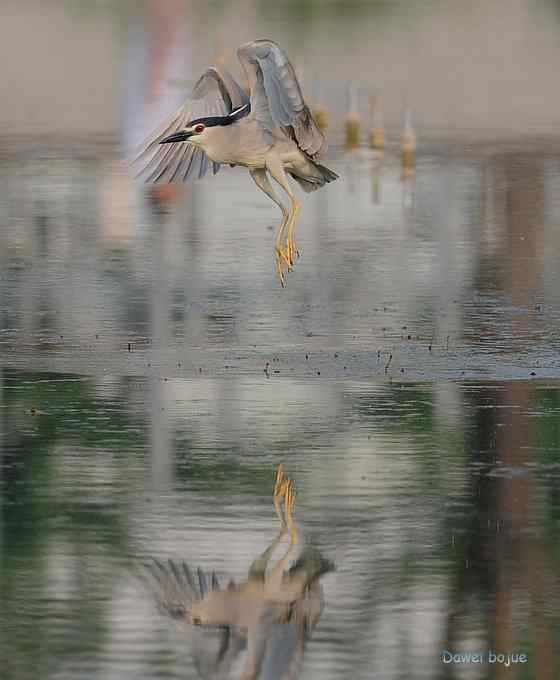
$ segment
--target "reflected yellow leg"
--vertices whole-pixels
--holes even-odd
[[[289,481],[285,475],[283,466],[281,463],[278,467],[273,494],[273,501],[276,513],[280,522],[280,530],[277,536],[263,553],[257,558],[252,563],[249,570],[249,580],[258,579],[263,579],[268,562],[277,547],[284,537],[287,531],[287,526],[281,506],[284,499]]]
[[[283,466],[281,463],[278,467],[276,479],[273,494],[273,499],[275,510],[281,524],[281,526],[285,531],[286,527],[286,522],[281,509],[281,504],[284,499],[286,492],[289,479],[285,475]]]
[[[294,547],[298,544],[299,538],[297,524],[293,519],[293,515],[295,504],[295,500],[296,496],[294,483],[291,479],[288,483],[288,487],[286,491],[285,502],[285,516],[287,528],[289,529],[291,537],[290,544],[290,549]]]
[[[288,480],[285,491],[285,517],[286,527],[290,534],[290,542],[287,550],[283,557],[281,558],[272,570],[269,577],[266,582],[266,590],[273,596],[281,598],[281,586],[285,569],[289,563],[292,550],[298,544],[298,534],[297,525],[293,518],[293,514],[295,502],[295,490],[293,480]]]

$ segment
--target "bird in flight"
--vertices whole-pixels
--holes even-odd
[[[307,642],[323,611],[323,591],[320,580],[323,575],[334,570],[334,565],[313,548],[305,548],[293,565],[289,566],[292,554],[298,542],[299,532],[293,516],[295,500],[294,484],[279,465],[273,496],[275,509],[280,522],[280,530],[264,552],[254,560],[249,569],[247,580],[222,587],[214,573],[208,575],[198,568],[195,576],[184,562],[152,560],[138,574],[154,595],[160,611],[176,621],[184,635],[189,639],[194,662],[201,677],[214,680],[295,680],[299,675]],[[271,568],[267,569],[272,556],[286,535],[290,537],[286,553]]]
[[[225,68],[210,67],[194,86],[191,98],[161,127],[145,142],[135,162],[139,169],[138,177],[152,183],[165,183],[201,178],[211,169],[215,175],[222,165],[246,167],[256,184],[281,209],[282,217],[275,241],[276,269],[281,285],[285,285],[287,271],[291,271],[298,253],[294,237],[295,226],[301,206],[288,181],[288,175],[295,179],[307,194],[336,179],[338,175],[316,160],[326,151],[327,142],[305,101],[294,70],[285,52],[273,40],[259,39],[241,46],[237,51],[248,85],[248,91],[239,84]],[[289,207],[284,204],[271,184],[269,175],[283,188],[289,200]]]

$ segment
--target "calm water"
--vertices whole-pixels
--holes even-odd
[[[419,3],[412,15],[399,3],[350,3],[342,14],[335,1],[320,15],[316,3],[280,3],[273,12],[256,0],[233,12],[227,3],[205,3],[193,30],[186,2],[144,2],[144,13],[102,2],[88,10],[46,0],[49,20],[38,25],[33,3],[10,3],[0,25],[8,83],[16,60],[20,94],[7,97],[0,128],[0,679],[13,680],[197,678],[189,632],[161,614],[136,572],[150,558],[181,560],[239,582],[279,529],[271,500],[276,468],[281,461],[297,484],[296,516],[303,540],[334,562],[337,570],[322,577],[325,606],[304,656],[301,679],[520,678],[552,680],[560,676],[560,145],[547,126],[560,106],[544,72],[557,62],[558,3],[540,0],[534,13],[522,2],[479,4],[487,14],[478,27],[464,17],[464,3]],[[341,179],[305,200],[296,236],[302,255],[283,290],[274,275],[273,244],[279,213],[241,169],[225,169],[208,181],[152,193],[135,183],[123,157],[145,126],[184,96],[186,82],[219,51],[261,34],[276,37],[300,64],[317,64],[332,113],[333,150],[327,162]],[[348,72],[370,73],[385,96],[388,146],[384,157],[364,149],[344,153],[340,140]],[[403,99],[413,102],[419,142],[415,174],[403,178],[398,146]],[[450,653],[510,653],[518,664],[445,662]],[[149,74],[160,73],[161,109],[146,113],[142,96]],[[28,47],[39,58],[14,60],[15,46],[35,25],[37,38]],[[158,68],[149,69],[150,40],[167,47]],[[441,65],[465,63],[472,65],[451,78]],[[219,7],[227,30],[215,26],[212,12]],[[367,107],[363,83],[357,83],[362,114]],[[377,40],[357,40],[367,25]],[[312,90],[311,66],[302,75]],[[482,50],[471,64],[473,43]]]

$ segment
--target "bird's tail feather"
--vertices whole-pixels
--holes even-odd
[[[323,186],[327,183],[336,180],[339,176],[327,167],[317,163],[313,162],[313,166],[318,172],[316,177],[308,178],[303,178],[291,173],[293,178],[297,181],[306,193],[312,192]]]
[[[325,182],[327,183],[335,180],[339,177],[336,173],[325,166],[314,162],[315,167],[319,170],[323,177]]]
[[[289,570],[290,575],[294,575],[297,571],[303,571],[306,575],[307,587],[317,580],[323,575],[336,570],[335,564],[326,558],[316,549],[312,547],[306,547],[293,566]]]

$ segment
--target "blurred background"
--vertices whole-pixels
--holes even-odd
[[[258,35],[278,40],[301,71],[308,95],[313,94],[313,81],[319,81],[321,94],[335,113],[344,113],[346,87],[350,81],[360,88],[381,90],[384,100],[386,124],[400,125],[404,104],[411,103],[417,124],[432,131],[450,132],[472,130],[491,135],[555,133],[560,106],[560,95],[554,85],[559,54],[558,29],[560,6],[557,0],[477,0],[467,3],[457,1],[339,0],[256,0],[192,2],[182,1],[45,0],[3,1],[0,32],[3,73],[0,89],[3,104],[0,130],[3,134],[104,135],[116,140],[122,127],[138,116],[142,87],[145,97],[155,99],[167,89],[181,101],[189,90],[189,83],[219,56],[236,65],[235,48]]]
[[[560,49],[560,4],[556,0],[422,1],[293,0],[224,2],[73,0],[4,0],[0,7],[0,677],[5,678],[198,678],[185,639],[165,620],[133,574],[133,565],[152,556],[181,559],[239,580],[277,531],[271,496],[276,466],[282,461],[298,487],[296,515],[306,539],[336,563],[337,571],[324,577],[326,607],[306,654],[301,678],[557,678],[560,670],[560,181],[560,92],[556,86]],[[279,213],[239,167],[188,185],[143,186],[136,182],[128,161],[143,139],[184,101],[194,80],[212,63],[224,63],[241,78],[234,49],[255,37],[272,37],[289,53],[312,109],[320,113],[331,143],[326,163],[341,179],[305,199],[296,237],[303,253],[283,290],[275,279],[273,242]],[[443,664],[442,651],[527,653],[527,664]]]

